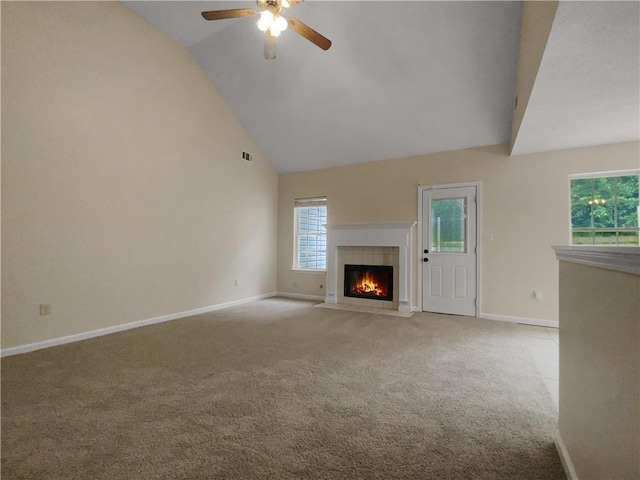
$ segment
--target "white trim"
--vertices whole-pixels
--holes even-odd
[[[28,344],[2,349],[0,352],[0,357],[10,356],[29,352],[46,348],[79,341],[137,328],[166,322],[223,309],[275,296],[276,292],[246,298],[176,313],[160,316],[138,321],[65,336]]]
[[[326,269],[311,269],[298,267],[298,258],[299,214],[299,209],[304,208],[308,208],[314,206],[324,206],[328,215],[327,197],[313,197],[309,199],[295,199],[293,211],[294,215],[293,242],[293,246],[292,271],[302,271],[306,272],[313,271],[317,271],[322,273],[326,272]],[[314,235],[327,237],[327,232],[323,233],[319,232],[309,232],[310,235]],[[311,203],[306,206],[305,203]],[[305,200],[309,200],[309,202],[305,202]]]
[[[598,172],[594,172],[574,174],[569,174],[569,179],[572,180],[594,178],[610,177],[627,176],[636,175],[640,175],[640,169],[629,169],[625,170],[610,171]]]
[[[418,209],[417,232],[417,239],[418,247],[416,260],[418,264],[417,281],[417,311],[422,311],[422,270],[423,266],[422,257],[423,248],[422,227],[423,214],[422,195],[424,191],[463,187],[476,187],[476,301],[476,317],[480,316],[482,304],[482,281],[481,283],[482,258],[482,181],[477,182],[471,182],[447,184],[428,186],[418,185]]]
[[[477,235],[476,244],[476,292],[477,297],[476,308],[476,316],[478,316],[482,310],[482,274],[481,276],[482,268],[482,254],[483,250],[482,245],[483,234],[482,227],[482,182],[476,182],[476,237]]]
[[[548,320],[533,318],[502,315],[486,313],[480,313],[479,318],[490,320],[507,322],[530,325],[553,328],[559,328],[559,321]]]
[[[574,467],[565,444],[564,443],[559,432],[556,437],[554,442],[564,470],[567,476],[568,480],[579,480],[577,475]]]
[[[330,309],[363,313],[392,316],[402,318],[409,318],[413,316],[413,311],[403,311],[391,309],[387,309],[372,307],[367,307],[345,304],[328,304],[324,302],[314,305],[314,307]]]
[[[363,224],[348,224],[332,225],[328,225],[327,228],[333,231],[369,230],[392,229],[409,230],[416,224],[415,220],[414,222],[394,223]],[[366,245],[359,245],[362,246],[368,246]]]
[[[567,203],[568,207],[567,216],[567,227],[568,231],[567,242],[568,244],[572,244],[573,239],[572,216],[572,206],[571,187],[571,183],[572,179],[570,174],[567,178]]]
[[[623,272],[640,275],[640,247],[634,247],[618,246],[614,247],[608,246],[553,246],[558,260],[562,261],[582,264]]]
[[[481,182],[464,182],[462,183],[451,183],[447,184],[429,185],[418,185],[419,189],[430,190],[434,190],[454,188],[463,187],[477,186],[481,184]]]
[[[290,271],[295,272],[305,273],[318,274],[326,274],[326,270],[314,269],[305,269],[291,268]]]
[[[305,206],[326,206],[327,202],[327,196],[317,196],[319,197],[298,198],[294,199],[294,207]]]
[[[286,292],[276,292],[276,296],[289,298],[298,299],[311,300],[324,302],[325,298],[324,296],[312,295],[294,293]]]

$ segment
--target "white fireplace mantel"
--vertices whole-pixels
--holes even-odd
[[[331,225],[327,226],[327,286],[325,304],[336,304],[338,300],[337,290],[338,280],[338,247],[350,246],[369,247],[399,247],[399,267],[398,310],[402,312],[411,312],[411,263],[410,258],[412,250],[412,228],[416,225],[416,221],[411,223],[375,224]]]

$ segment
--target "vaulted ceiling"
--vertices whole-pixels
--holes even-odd
[[[289,29],[279,37],[276,60],[263,60],[263,33],[257,29],[253,18],[207,21],[200,16],[201,11],[234,8],[255,8],[255,2],[127,1],[123,3],[186,46],[278,172],[292,172],[509,142],[511,133],[522,3],[509,1],[486,2],[368,1],[306,1],[287,12],[334,41],[330,50],[324,52]],[[512,151],[517,154],[640,139],[640,99],[639,4],[635,2],[586,2],[560,2]]]

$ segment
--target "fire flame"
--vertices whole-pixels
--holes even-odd
[[[375,277],[372,273],[367,271],[368,272],[363,272],[362,276],[357,283],[352,286],[352,293],[360,294],[373,295],[377,296],[386,297],[387,293],[386,289],[384,285],[379,285]]]

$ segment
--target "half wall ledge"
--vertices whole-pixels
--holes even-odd
[[[578,263],[612,270],[640,275],[640,247],[630,246],[553,246],[558,260],[567,262]]]

